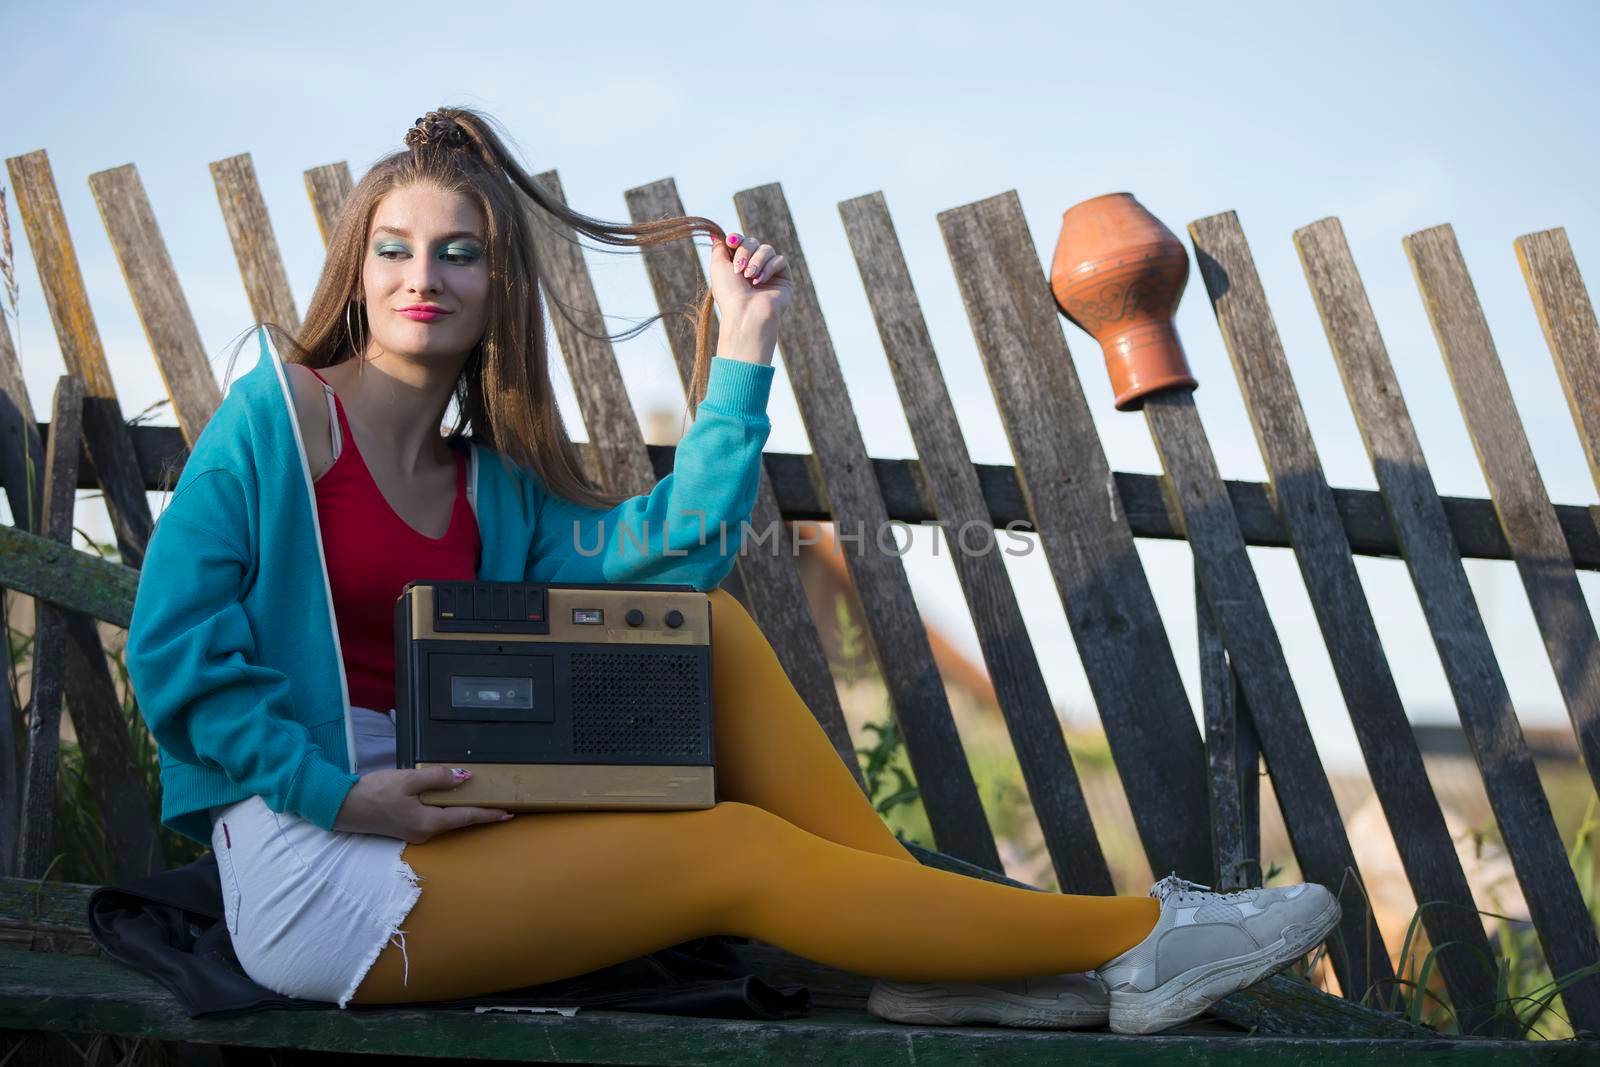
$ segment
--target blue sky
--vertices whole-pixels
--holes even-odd
[[[206,165],[248,151],[261,180],[299,306],[308,302],[322,258],[301,172],[340,159],[360,171],[399,142],[414,116],[443,103],[483,108],[506,124],[530,170],[558,169],[571,204],[587,213],[625,220],[625,189],[672,176],[688,210],[738,229],[731,196],[741,188],[782,183],[870,452],[909,457],[912,443],[838,214],[839,201],[881,190],[891,211],[970,450],[978,462],[1011,462],[936,221],[937,212],[1016,189],[1043,268],[1052,256],[1061,210],[1100,192],[1131,190],[1180,236],[1194,219],[1235,209],[1251,242],[1324,465],[1335,486],[1376,487],[1289,237],[1294,229],[1331,214],[1342,219],[1441,492],[1487,494],[1400,243],[1403,235],[1448,221],[1456,229],[1552,498],[1589,504],[1597,495],[1511,247],[1516,235],[1563,225],[1591,284],[1600,270],[1600,213],[1594,196],[1597,4],[1361,3],[1324,4],[697,4],[270,5],[7,4],[0,12],[0,98],[8,102],[0,154],[48,150],[124,409],[131,416],[164,393],[86,182],[90,173],[132,162],[138,167],[219,378],[226,347],[251,321]],[[1327,762],[1348,766],[1356,750],[1293,558],[1280,550],[1252,551]],[[1196,400],[1226,477],[1261,479],[1265,474],[1202,283],[1193,275],[1177,320],[1201,386]],[[1513,565],[1475,562],[1470,573],[1524,721],[1559,725],[1567,718]],[[1406,702],[1417,719],[1452,715],[1449,694],[1402,563],[1366,559],[1360,568]],[[1008,561],[1055,700],[1077,720],[1094,713],[1042,552]],[[1097,345],[1061,320],[1114,468],[1159,470],[1142,417],[1114,412]],[[1191,572],[1184,544],[1141,546],[1191,696],[1197,698]],[[14,221],[22,287],[21,345],[33,404],[44,412],[62,365],[20,225]],[[977,655],[955,572],[924,530],[907,562],[920,604]],[[638,408],[682,406],[660,326],[617,349]],[[655,310],[638,257],[591,255],[596,285],[615,331]],[[779,354],[770,450],[809,452]],[[560,367],[568,425],[581,425]],[[1592,606],[1600,581],[1582,578]],[[108,539],[103,517],[84,526]]]

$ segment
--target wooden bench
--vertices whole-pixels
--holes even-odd
[[[209,1045],[549,1062],[650,1064],[896,1062],[1010,1061],[1055,1063],[1066,1050],[1053,1042],[1071,1037],[1070,1053],[1133,1063],[1146,1054],[1181,1051],[1190,1063],[1227,1063],[1258,1054],[1316,1055],[1366,1063],[1377,1056],[1448,1046],[1465,1061],[1577,1061],[1578,1047],[1478,1039],[1447,1041],[1404,1020],[1322,993],[1304,981],[1280,976],[1225,1000],[1205,1019],[1153,1039],[984,1027],[910,1027],[882,1022],[864,1011],[870,979],[822,966],[759,942],[736,948],[747,967],[777,985],[804,984],[811,992],[811,1015],[782,1023],[690,1018],[629,1012],[581,1010],[573,1017],[477,1015],[470,1012],[402,1009],[259,1013],[234,1019],[192,1020],[165,988],[134,970],[100,957],[84,921],[91,886],[5,877],[0,880],[0,945],[15,951],[0,951],[0,1026]],[[1022,884],[913,844],[919,860],[946,870],[1015,885]]]
[[[1188,233],[1267,464],[1268,484],[1223,480],[1189,394],[1159,394],[1144,409],[1165,473],[1159,477],[1113,472],[1098,437],[1017,195],[1009,192],[938,215],[974,336],[1015,456],[1015,467],[971,462],[881,193],[839,204],[920,458],[882,461],[868,455],[783,194],[775,183],[736,194],[740,225],[786,251],[798,290],[779,345],[814,455],[769,453],[751,528],[819,518],[869,532],[894,522],[1021,528],[1037,534],[1069,622],[1151,869],[1227,886],[1259,879],[1257,767],[1264,756],[1301,870],[1342,892],[1346,920],[1328,948],[1341,988],[1359,995],[1397,982],[1389,952],[1364,903],[1358,869],[1245,546],[1287,546],[1296,556],[1375,788],[1417,900],[1442,980],[1467,1031],[1500,1035],[1486,939],[1354,569],[1355,554],[1405,558],[1552,973],[1566,975],[1600,964],[1600,942],[1567,860],[1462,566],[1463,557],[1517,561],[1591,777],[1600,780],[1600,647],[1575,572],[1600,568],[1598,513],[1548,500],[1450,227],[1427,230],[1404,241],[1493,496],[1491,500],[1439,498],[1337,220],[1302,228],[1294,237],[1377,476],[1379,492],[1331,489],[1324,477],[1246,241],[1232,212],[1194,222]],[[0,478],[18,522],[0,530],[0,585],[38,599],[28,737],[13,736],[14,708],[0,707],[0,775],[26,750],[24,781],[0,781],[0,860],[17,877],[1,883],[0,1027],[232,1046],[626,1063],[793,1062],[1158,1055],[1161,1050],[1215,1063],[1266,1053],[1364,1060],[1446,1045],[1459,1057],[1592,1055],[1582,1044],[1450,1039],[1283,976],[1219,1004],[1212,1018],[1162,1038],[889,1026],[863,1013],[865,981],[760,945],[746,951],[762,973],[812,986],[820,1008],[811,1019],[757,1024],[588,1011],[570,1019],[472,1017],[429,1012],[275,1013],[197,1023],[143,976],[84,950],[83,887],[48,881],[61,699],[68,700],[118,878],[159,868],[159,841],[94,620],[126,627],[152,520],[144,492],[169,486],[222,396],[135,169],[127,164],[88,179],[171,398],[177,428],[130,424],[119,405],[44,151],[6,160],[68,373],[59,380],[48,422],[36,421],[8,330],[0,333]],[[996,880],[1002,865],[900,557],[869,550],[844,554],[938,850],[917,850],[921,861]],[[1066,892],[1112,892],[1112,878],[1000,555],[950,552],[1058,883]],[[642,493],[672,467],[672,448],[645,444],[621,375],[579,246],[549,241],[544,285],[585,327],[553,318],[590,442],[584,462],[609,487]],[[1600,332],[1563,233],[1557,229],[1515,242],[1591,464],[1600,473]],[[746,552],[725,586],[748,606],[848,767],[862,777],[831,673],[791,555]],[[249,156],[213,163],[213,176],[254,316],[293,328],[299,320]],[[1205,729],[1196,728],[1136,545],[1136,538],[1185,539],[1194,553]],[[683,241],[642,256],[660,307],[686,307],[705,284],[696,250]],[[73,489],[103,492],[122,563],[71,548]],[[352,183],[347,165],[309,170],[305,180],[324,238]],[[1576,1030],[1600,1033],[1600,975],[1568,987],[1563,1000]],[[635,221],[685,213],[667,179],[624,194]],[[662,320],[682,381],[693,363],[692,328],[673,315]],[[554,171],[538,180],[563,196]]]

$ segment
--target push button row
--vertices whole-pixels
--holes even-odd
[[[526,588],[514,585],[462,584],[440,584],[435,587],[435,612],[439,618],[461,621],[540,621],[544,618],[545,602],[543,590]]]

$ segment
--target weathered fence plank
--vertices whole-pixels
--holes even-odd
[[[1600,488],[1600,327],[1563,228],[1521,236],[1513,243],[1542,328],[1553,356],[1596,486]],[[1589,508],[1596,525],[1600,528],[1600,503]]]
[[[150,815],[151,804],[144,773],[134,763],[124,714],[93,617],[70,611],[64,619],[65,688],[83,757],[87,780],[110,848],[111,869],[117,876],[136,877],[165,866]],[[111,456],[101,487],[116,528],[123,557],[131,567],[141,563],[151,521],[140,470],[130,457],[131,435],[123,422],[76,267],[60,277],[40,277],[47,289],[57,288],[60,307],[80,306],[85,319],[70,329],[57,328],[66,352],[70,335],[77,354],[69,363],[95,369],[105,396],[86,396],[82,406],[82,441],[92,453]],[[54,254],[58,260],[72,252],[46,160],[27,165],[39,202],[35,205],[36,227],[55,234],[62,245]],[[113,211],[105,216],[120,258],[127,262],[127,249],[122,241],[132,230],[144,228],[144,220]],[[176,288],[177,281],[167,262],[167,277],[130,274],[137,302],[140,289]],[[96,174],[91,181],[104,215],[107,203]],[[202,374],[215,386],[201,356]]]
[[[222,393],[210,364],[183,290],[136,169],[130,164],[90,175],[89,182],[137,312],[172,402],[172,409],[187,442],[193,444],[221,402]]]
[[[10,681],[13,665],[8,630],[0,641],[0,875],[10,877],[16,873],[17,841],[22,819],[22,773],[25,768],[23,756],[26,750],[22,709],[14,703]],[[8,618],[9,603],[0,594],[0,621]]]
[[[15,525],[25,529],[37,530],[42,504],[42,482],[44,466],[44,447],[8,323],[0,315],[0,488],[4,489]]]
[[[1516,237],[1514,247],[1537,315],[1551,352],[1596,484],[1600,488],[1600,326],[1564,228],[1557,228]]]
[[[60,720],[67,662],[64,652],[67,612],[50,601],[35,600],[35,634],[27,754],[17,868],[22,877],[42,878],[51,862],[56,844],[54,812],[59,764]],[[59,378],[53,404],[52,425],[62,428],[48,447],[46,456],[42,532],[49,539],[70,548],[73,522],[76,448],[56,446],[58,439],[75,440],[80,429],[85,388],[81,379],[69,374]]]
[[[1230,664],[1198,574],[1195,579],[1197,632],[1214,861],[1213,884],[1224,889],[1261,886],[1264,873],[1260,855],[1258,742],[1245,699]]]
[[[13,526],[0,524],[0,585],[81,612],[123,628],[128,627],[140,572],[121,564]]]
[[[122,559],[131,567],[141,565],[153,523],[114,386],[47,157],[42,150],[6,160],[42,287],[67,370],[81,379],[85,388],[82,431],[95,467]]]
[[[347,162],[341,161],[306,170],[303,176],[321,238],[325,247],[330,239],[340,208],[353,190],[352,176]]]
[[[806,596],[793,552],[755,551],[740,553],[735,563],[751,613],[768,640],[793,685],[864,792],[867,788],[822,642]],[[696,339],[693,310],[707,283],[692,239],[643,248],[643,259],[686,399],[691,388]],[[632,221],[639,222],[686,215],[673,180],[665,179],[624,193]],[[750,520],[752,530],[784,531],[785,527],[769,475],[763,468]],[[719,322],[713,308],[711,329],[715,337]]]
[[[1357,999],[1393,979],[1393,972],[1335,801],[1306,722],[1302,706],[1194,403],[1192,393],[1183,389],[1147,396],[1143,408],[1177,508],[1181,509],[1198,576],[1232,668],[1247,699],[1296,858],[1306,877],[1336,892],[1343,908],[1340,925],[1329,941],[1334,966],[1345,994]]]
[[[612,344],[607,338],[604,320],[575,230],[529,202],[526,211],[545,239],[535,239],[540,250],[539,263],[551,322],[567,366],[582,417],[599,463],[598,480],[614,492],[647,493],[657,480],[650,465],[640,424],[626,391]],[[558,202],[567,203],[556,171],[535,175],[534,180]]]
[[[1600,944],[1573,874],[1486,631],[1368,299],[1338,221],[1330,218],[1295,231],[1295,242],[1374,470],[1492,807],[1553,974],[1565,975],[1600,960]],[[1590,978],[1568,989],[1565,1000],[1576,1025],[1600,1031],[1600,978]]]
[[[1476,451],[1578,739],[1580,753],[1594,783],[1600,790],[1600,641],[1522,425],[1474,287],[1450,225],[1443,225],[1408,236],[1404,243]]]
[[[276,324],[292,334],[299,332],[300,321],[269,215],[249,154],[245,153],[211,163],[210,168],[225,224],[229,234],[254,319],[258,322]]]
[[[109,869],[117,879],[140,877],[166,868],[153,815],[155,811],[143,769],[135,760],[122,702],[117,692],[94,617],[74,611],[66,619],[67,698],[83,756],[87,779],[109,848]]]
[[[841,545],[854,544],[841,552],[863,606],[866,635],[884,679],[939,850],[996,870],[1003,869],[903,565],[893,544],[883,546],[882,537],[895,537],[810,277],[800,242],[779,185],[772,184],[738,192],[734,197],[742,228],[754,245],[766,242],[783,251],[796,294],[784,318],[778,346],[823,478]]]
[[[42,515],[42,486],[45,467],[44,449],[8,324],[0,315],[0,487],[5,491],[15,526],[26,531],[36,531]],[[23,759],[26,749],[21,708],[13,706],[9,680],[11,676],[10,642],[8,634],[0,653],[0,666],[6,669],[0,677],[0,747],[0,874],[16,874],[17,839],[21,823]],[[0,595],[0,623],[6,615],[7,601]],[[84,452],[80,443],[74,451]],[[0,580],[0,593],[6,584]]]
[[[1061,888],[1066,892],[1112,894],[1115,888],[1056,713],[990,522],[976,474],[882,193],[874,193],[841,202],[839,208],[912,435],[945,544],[958,577],[1037,820]],[[968,531],[976,526],[979,536],[974,549]]]
[[[940,213],[938,218],[978,348],[1016,461],[1016,476],[1067,616],[1142,843],[1152,868],[1204,882],[1212,871],[1204,749],[1123,506],[1065,343],[1058,316],[1016,193],[1011,192]]]
[[[831,517],[826,494],[817,487],[811,455],[770,451],[764,454],[765,470],[785,519],[826,521]],[[1402,552],[1378,491],[1334,488],[1334,505],[1354,552],[1364,555],[1399,558]],[[1141,539],[1183,540],[1181,524],[1170,514],[1158,476],[1127,472],[1111,474],[1132,535]],[[1510,560],[1510,551],[1488,499],[1440,496],[1448,530],[1462,557]],[[890,519],[912,525],[937,521],[936,513],[923,488],[926,479],[919,460],[875,458],[869,462]],[[1291,548],[1288,532],[1273,510],[1266,484],[1228,479],[1225,484],[1248,545]],[[1028,533],[1036,532],[1015,467],[1006,464],[974,464],[993,526]],[[161,479],[164,470],[181,469],[188,452],[177,427],[138,425],[128,427],[145,487],[154,491],[169,487]],[[1574,560],[1579,569],[1600,570],[1600,536],[1586,508],[1576,505],[1555,505]],[[674,446],[647,445],[653,469],[659,478],[673,469]],[[98,487],[91,458],[80,451],[80,488]],[[41,438],[48,434],[48,423],[34,424]],[[586,441],[575,445],[581,453],[592,448]]]
[[[1416,901],[1428,902],[1421,919],[1437,955],[1439,968],[1466,1030],[1473,1031],[1486,1019],[1481,1007],[1493,1001],[1493,979],[1482,961],[1493,957],[1469,887],[1409,723],[1333,501],[1249,246],[1235,213],[1227,212],[1189,224],[1199,266],[1267,468],[1274,502],[1293,539],[1295,555],[1379,802],[1391,831]]]
[[[165,867],[151,813],[152,805],[143,771],[134,761],[121,700],[115,689],[93,612],[84,613],[43,596],[36,604],[35,670],[43,657],[62,660],[59,669],[82,753],[87,780],[110,850],[110,868],[117,877],[139,877]],[[137,576],[136,571],[71,548],[71,513],[75,487],[66,489],[67,531],[62,537],[37,537],[19,529],[16,536],[33,542],[43,550],[48,580],[71,583],[75,572],[89,570],[76,562],[100,563],[100,571]],[[11,557],[8,551],[5,583],[38,597],[38,592],[23,574],[10,574]],[[62,422],[64,440],[74,442],[67,454],[80,453],[82,433],[73,434],[73,422]],[[48,744],[57,745],[59,727],[42,726],[55,738]],[[76,471],[64,468],[61,476],[76,482]],[[73,381],[81,391],[81,379],[67,375],[61,382]],[[62,387],[58,387],[57,405],[62,404]],[[123,584],[131,594],[132,582]]]
[[[528,201],[526,208],[529,217],[553,239],[541,242],[540,271],[559,345],[566,362],[592,449],[589,454],[598,459],[598,482],[617,492],[648,494],[657,482],[639,422],[626,390],[612,343],[605,335],[604,320],[576,231]],[[561,204],[567,203],[556,171],[548,171],[533,179]],[[745,593],[736,569],[721,584],[729,593],[742,600]],[[567,311],[554,311],[558,304]]]

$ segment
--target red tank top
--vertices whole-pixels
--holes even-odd
[[[467,456],[456,450],[457,488],[449,526],[442,538],[427,537],[402,520],[382,494],[356,446],[341,400],[333,394],[342,444],[332,466],[315,481],[314,488],[336,619],[352,705],[383,711],[393,708],[395,687],[394,606],[406,583],[418,579],[474,580],[480,546],[479,531],[467,497]],[[322,375],[313,370],[328,392],[333,392]]]

